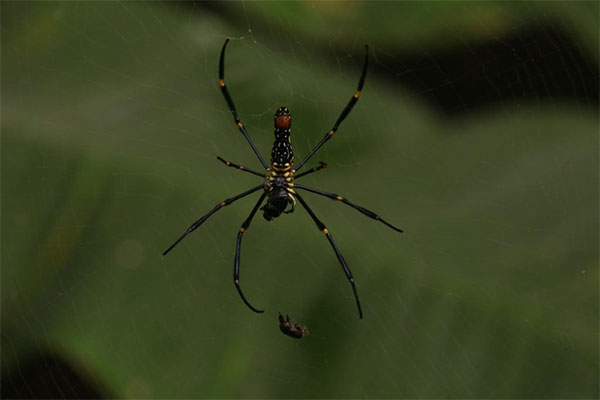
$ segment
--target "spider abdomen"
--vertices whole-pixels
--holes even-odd
[[[288,109],[285,107],[280,107],[276,112],[274,117],[275,139],[272,149],[271,156],[271,161],[276,169],[281,170],[286,167],[290,167],[293,162],[293,158],[294,156],[290,138],[291,132],[291,116]]]

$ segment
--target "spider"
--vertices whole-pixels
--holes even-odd
[[[296,183],[298,179],[327,167],[323,162],[302,173],[297,173],[325,143],[332,138],[342,121],[346,118],[357,102],[364,84],[367,70],[369,47],[365,45],[365,60],[356,91],[347,104],[332,127],[300,163],[294,168],[294,155],[290,139],[292,117],[287,107],[278,107],[274,117],[275,139],[271,153],[271,163],[267,164],[250,137],[240,119],[224,80],[224,62],[226,47],[230,39],[226,39],[220,54],[219,67],[219,86],[237,127],[248,143],[266,172],[262,173],[219,157],[218,160],[230,167],[261,177],[264,182],[217,204],[206,214],[192,224],[168,249],[163,252],[163,256],[170,252],[179,242],[200,226],[217,211],[250,194],[261,191],[261,195],[248,216],[239,229],[237,237],[233,276],[234,284],[243,302],[253,311],[257,313],[265,312],[251,305],[242,292],[239,281],[241,245],[244,233],[249,229],[252,220],[259,209],[263,211],[263,217],[268,221],[285,214],[294,212],[297,200],[328,240],[352,288],[360,319],[364,318],[353,275],[344,258],[338,249],[331,234],[325,225],[315,214],[298,191],[306,191],[344,203],[373,219],[381,222],[397,232],[403,231],[382,219],[379,215],[350,201],[342,196]],[[266,198],[266,205],[260,206]]]

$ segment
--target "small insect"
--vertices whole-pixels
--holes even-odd
[[[342,122],[349,114],[358,100],[364,84],[367,70],[369,48],[365,46],[365,60],[356,90],[332,127],[298,165],[294,167],[294,154],[290,139],[292,117],[287,107],[278,107],[274,117],[274,129],[275,139],[271,152],[270,164],[267,164],[252,140],[240,119],[224,80],[224,64],[225,52],[229,39],[227,39],[222,47],[219,63],[219,86],[236,125],[252,149],[266,172],[262,173],[238,164],[216,157],[225,165],[260,177],[264,182],[239,194],[219,202],[206,214],[196,221],[164,252],[163,256],[170,252],[179,242],[200,226],[217,211],[250,194],[261,191],[261,195],[248,216],[239,229],[237,236],[233,275],[234,284],[243,302],[253,311],[259,313],[265,312],[251,305],[243,294],[240,285],[240,264],[241,246],[243,235],[249,228],[252,220],[259,209],[263,211],[263,217],[268,221],[293,212],[298,201],[319,229],[327,238],[352,288],[360,318],[364,317],[354,279],[349,267],[336,245],[331,234],[325,225],[315,214],[297,190],[309,192],[341,202],[355,209],[365,215],[386,225],[397,232],[403,231],[382,219],[379,215],[350,201],[342,196],[296,183],[296,180],[325,168],[326,164],[322,162],[308,170],[301,173],[297,173],[325,143],[332,138]],[[261,207],[265,198],[267,203]]]
[[[308,335],[309,333],[308,329],[304,325],[293,323],[289,316],[286,314],[285,319],[280,312],[279,315],[279,328],[284,334],[293,338],[299,339],[304,337]]]

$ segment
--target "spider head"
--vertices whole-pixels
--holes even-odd
[[[291,124],[291,115],[287,107],[282,107],[278,108],[275,114],[274,121],[274,125],[276,129],[282,129],[286,130],[290,128]]]
[[[284,198],[277,198],[268,201],[261,209],[263,212],[263,216],[267,221],[271,221],[274,217],[275,218],[279,217],[287,205],[287,200]]]
[[[293,201],[290,196],[286,190],[281,188],[276,181],[272,191],[269,192],[269,196],[267,201],[265,205],[260,209],[264,211],[263,217],[268,221],[278,217],[284,212],[288,213],[287,211],[283,211],[286,209],[287,205],[293,203]]]

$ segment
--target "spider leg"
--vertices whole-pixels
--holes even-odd
[[[320,231],[325,234],[333,249],[342,267],[347,278],[351,284],[358,309],[359,315],[362,320],[363,315],[353,276],[347,264],[342,255],[335,244],[331,235],[326,227],[318,218],[313,212],[308,205],[301,196],[296,193],[296,196],[298,200],[308,213],[315,223]]]
[[[265,175],[263,174],[258,172],[241,165],[225,160],[219,156],[217,156],[217,159],[224,163],[225,165],[229,167],[233,167],[239,170],[251,173],[252,174],[259,176],[264,179]]]
[[[336,194],[327,192],[312,188],[299,184],[295,184],[294,187],[296,189],[301,189],[342,202],[348,205],[357,210],[363,214],[371,218],[379,221],[396,231],[401,233],[404,231],[396,227],[384,220],[378,215],[371,211],[353,203],[341,196]]]
[[[244,197],[263,188],[263,185],[261,184],[250,189],[244,192],[232,197],[225,200],[219,203],[212,209],[210,211],[195,222],[171,245],[168,249],[163,252],[163,256],[170,252],[175,246],[189,234],[195,230],[217,211],[223,207],[228,205],[239,199]]]
[[[365,59],[363,69],[359,81],[356,92],[347,104],[331,129],[331,130],[327,132],[318,144],[311,151],[300,163],[296,168],[296,172],[307,162],[319,148],[332,137],[337,130],[339,126],[348,115],[358,100],[365,81],[366,74],[368,63],[368,57],[369,49],[367,44],[365,47]]]
[[[254,144],[245,128],[240,119],[232,99],[226,86],[224,78],[224,63],[225,53],[226,47],[229,41],[229,37],[225,42],[222,48],[220,56],[219,67],[219,85],[221,89],[223,95],[234,118],[235,123],[252,148],[254,152],[265,169],[269,168],[267,164]]]
[[[234,283],[239,294],[246,305],[253,311],[257,313],[262,313],[265,311],[257,309],[250,304],[245,297],[241,289],[239,284],[240,272],[240,265],[241,243],[244,232],[248,229],[252,220],[260,206],[267,194],[268,193],[264,192],[259,199],[255,205],[247,219],[244,222],[240,228],[237,235],[236,250],[234,265],[234,271],[233,275]]]
[[[297,179],[301,177],[318,171],[322,169],[327,167],[327,164],[321,161],[318,163],[321,165],[313,167],[309,170],[304,172],[297,175],[296,175],[294,179]]]
[[[295,210],[296,205],[296,201],[293,195],[291,193],[288,195],[290,200],[292,200],[288,203],[291,204],[291,209],[283,211],[283,213],[288,214],[293,213]]]

